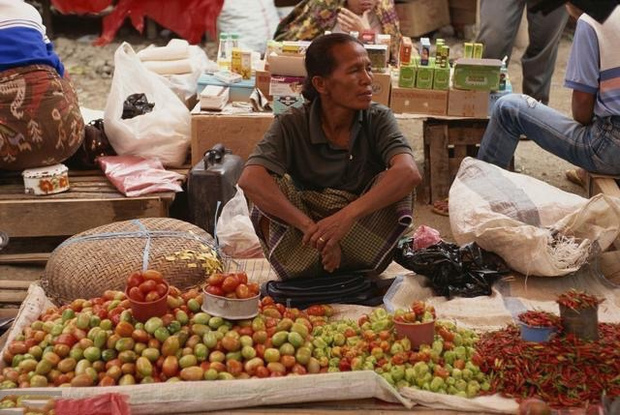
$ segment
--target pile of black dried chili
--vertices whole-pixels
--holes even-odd
[[[531,397],[539,397],[553,407],[582,407],[600,402],[603,392],[612,399],[620,395],[620,324],[599,323],[599,341],[584,341],[571,334],[556,336],[546,343],[525,342],[521,340],[519,328],[512,325],[502,330],[486,333],[482,335],[476,346],[477,354],[476,359],[480,364],[480,369],[491,377],[491,388],[487,393],[499,393],[504,396],[520,400]]]
[[[543,311],[529,310],[518,315],[518,320],[527,325],[534,327],[560,327],[560,318],[555,314],[548,312]]]
[[[603,299],[600,299],[583,291],[578,290],[574,289],[570,289],[570,290],[560,295],[557,299],[557,303],[564,306],[575,310],[587,308],[595,307],[603,301]]]

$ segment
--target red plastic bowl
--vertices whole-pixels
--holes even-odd
[[[424,323],[407,323],[394,321],[395,328],[398,335],[402,337],[407,337],[411,342],[413,348],[417,349],[423,344],[432,345],[435,333],[435,320]]]
[[[167,281],[163,281],[167,288],[166,294],[156,301],[148,302],[142,302],[131,299],[128,294],[129,290],[126,288],[125,292],[126,296],[129,301],[133,316],[137,320],[141,322],[145,322],[152,317],[160,317],[164,315],[168,312],[167,297],[170,291],[170,287]]]

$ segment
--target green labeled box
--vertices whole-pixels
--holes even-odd
[[[433,84],[434,72],[435,68],[431,66],[419,66],[417,69],[416,80],[415,84],[416,88],[423,89],[433,89]]]
[[[473,90],[490,91],[499,89],[500,73],[502,62],[497,59],[485,59],[461,58],[456,61],[454,65],[453,78],[453,88],[467,90]]]
[[[448,67],[443,68],[435,67],[434,71],[433,88],[431,89],[440,90],[448,90],[450,81],[450,68]]]
[[[399,71],[398,86],[402,88],[414,88],[415,84],[417,68],[412,65],[401,65]]]

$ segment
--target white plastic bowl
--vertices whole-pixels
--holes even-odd
[[[213,295],[205,291],[205,287],[203,287],[203,302],[201,309],[205,312],[211,315],[232,320],[250,319],[258,315],[258,310],[260,295],[246,299],[232,299]]]

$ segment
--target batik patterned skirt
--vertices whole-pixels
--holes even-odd
[[[72,156],[81,144],[84,136],[84,125],[74,88],[68,79],[60,77],[52,67],[45,65],[31,65],[0,72],[0,169],[15,170],[51,165],[61,162]]]

